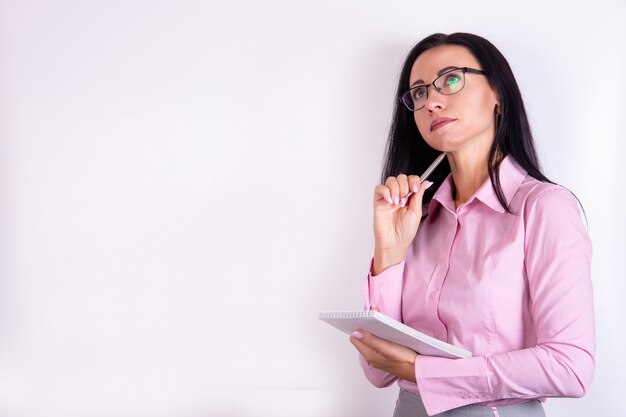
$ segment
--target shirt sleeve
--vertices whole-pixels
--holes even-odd
[[[374,306],[382,313],[399,321],[402,319],[401,308],[401,304],[403,284],[403,277],[405,262],[404,260],[386,269],[377,276],[372,276],[371,271],[371,266],[367,279],[362,288],[363,296],[366,310]]]
[[[525,265],[530,296],[530,310],[537,337],[536,345],[525,349],[463,359],[449,359],[417,355],[415,367],[418,388],[428,414],[432,415],[468,404],[513,399],[519,400],[546,397],[580,397],[585,393],[592,379],[595,360],[595,336],[593,302],[590,269],[592,247],[581,219],[577,201],[569,191],[555,185],[538,193],[528,201],[523,211],[525,226]]]
[[[372,276],[370,263],[370,271],[366,280],[362,287],[365,309],[368,310],[374,306],[381,312],[401,322],[401,305],[403,276],[405,261],[401,262],[388,268],[376,276]],[[359,361],[362,368],[367,379],[376,387],[386,387],[399,379],[394,375],[375,368],[370,368],[362,356],[359,354]]]

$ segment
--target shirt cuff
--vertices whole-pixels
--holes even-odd
[[[482,403],[492,400],[490,392],[486,361],[485,357],[475,357],[463,359],[452,359],[417,355],[415,362],[415,369],[416,383],[425,408],[429,415],[439,414],[448,410],[471,404]]]
[[[362,291],[365,305],[365,309],[369,309],[373,306],[377,307],[379,311],[397,320],[401,320],[401,305],[403,281],[403,275],[405,262],[404,260],[399,263],[386,269],[374,277],[371,272],[372,269],[370,264],[370,270],[367,278],[362,288]]]

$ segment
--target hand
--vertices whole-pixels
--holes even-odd
[[[376,186],[374,193],[374,221],[375,249],[373,274],[376,275],[388,267],[398,263],[406,257],[406,253],[416,234],[422,217],[422,202],[424,191],[431,186],[432,182],[426,181],[420,184],[419,177],[414,175],[408,176],[402,174],[396,177],[389,177],[384,184]],[[407,197],[410,191],[415,193]]]
[[[350,340],[371,367],[385,371],[405,380],[412,382],[416,382],[415,369],[415,362],[417,353],[406,347],[384,339],[379,338],[372,334],[362,330],[359,330],[351,335]]]

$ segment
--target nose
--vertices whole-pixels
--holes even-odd
[[[442,94],[434,87],[429,88],[428,94],[426,99],[426,103],[424,107],[430,112],[436,110],[442,110],[446,108],[446,95]]]

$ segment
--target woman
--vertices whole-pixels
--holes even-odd
[[[445,416],[544,416],[541,402],[550,396],[581,397],[587,390],[594,368],[594,325],[590,268],[591,246],[575,197],[566,189],[551,182],[541,173],[520,92],[507,61],[489,41],[472,34],[458,33],[448,35],[434,34],[419,42],[409,54],[400,77],[397,104],[389,140],[383,184],[374,188],[375,251],[368,278],[363,289],[366,308],[373,308],[427,334],[471,351],[473,358],[450,359],[417,355],[412,350],[359,330],[349,338],[359,352],[365,375],[375,386],[384,387],[399,379],[400,394],[393,417],[424,416],[446,412]],[[418,175],[443,151],[448,159],[428,181],[420,182]]]

